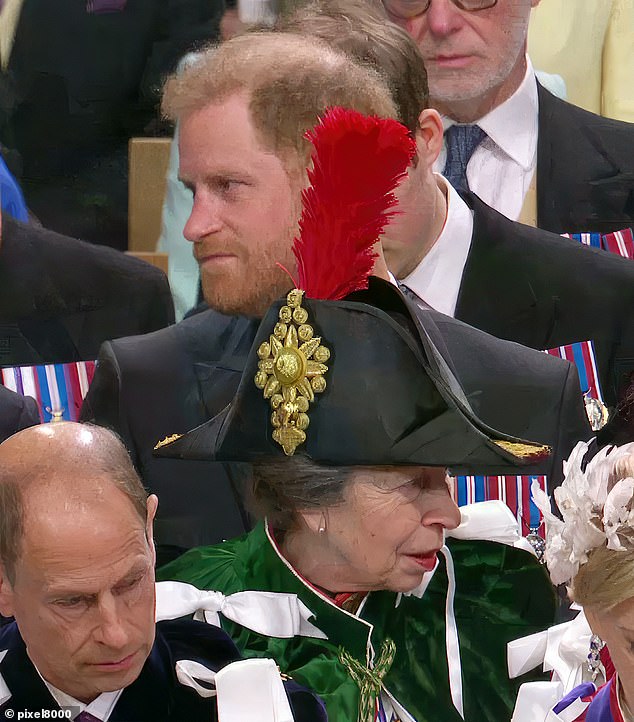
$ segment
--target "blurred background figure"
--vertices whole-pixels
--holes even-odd
[[[40,419],[36,403],[34,399],[29,396],[24,396],[14,392],[0,384],[0,443],[16,432],[39,423]]]
[[[4,160],[0,156],[0,204],[2,211],[17,220],[25,222],[29,219],[28,211],[25,202],[22,191],[19,186]]]
[[[542,0],[532,11],[528,36],[528,52],[535,66],[547,72],[561,75],[565,81],[568,101],[592,112],[630,122],[634,121],[634,3],[628,0]]]
[[[29,208],[46,228],[124,250],[127,246],[127,189],[128,139],[136,135],[154,135],[167,132],[158,119],[157,105],[163,76],[174,69],[184,53],[217,38],[224,6],[222,0],[82,0],[52,4],[49,0],[4,0],[0,14],[0,52],[3,71],[0,86],[0,137],[7,148],[19,151],[22,167],[21,183]]]
[[[7,214],[0,214],[0,367],[7,367],[42,364],[58,364],[96,359],[100,345],[106,340],[126,335],[152,332],[174,322],[173,304],[165,273],[149,264],[109,248],[99,247],[15,220]]]

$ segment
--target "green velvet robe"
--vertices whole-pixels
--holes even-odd
[[[223,626],[245,656],[274,658],[282,672],[317,692],[326,703],[330,722],[356,722],[359,702],[359,689],[337,656],[341,647],[365,665],[388,637],[396,642],[396,656],[383,685],[418,722],[458,722],[461,718],[451,702],[445,644],[445,609],[448,577],[444,558],[439,554],[439,565],[421,599],[387,591],[371,592],[356,617],[344,611],[304,582],[280,555],[262,523],[244,537],[215,546],[195,548],[159,571],[160,580],[177,580],[226,594],[249,590],[295,593],[314,614],[313,622],[328,636],[328,640],[303,637],[288,639],[265,637],[221,617]],[[506,642],[552,626],[555,606],[553,590],[544,570],[528,552],[494,542],[447,540],[455,565],[456,589],[454,608],[459,637],[462,669],[465,721],[470,722],[509,722],[519,684],[528,680],[527,675],[512,681],[507,678]]]

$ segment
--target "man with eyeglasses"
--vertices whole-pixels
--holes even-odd
[[[555,232],[616,231],[634,223],[634,125],[602,118],[556,98],[538,83],[525,50],[530,10],[540,0],[383,0],[389,17],[407,30],[419,46],[427,68],[432,106],[440,110],[445,130],[445,144],[436,166],[454,185],[474,191],[485,202],[512,219]]]
[[[381,239],[388,267],[408,291],[441,312],[501,338],[541,350],[565,347],[567,358],[574,357],[582,383],[585,399],[602,443],[623,443],[634,439],[634,314],[634,262],[545,231],[508,220],[468,191],[457,192],[434,168],[443,144],[443,124],[437,111],[429,107],[427,72],[417,46],[404,30],[387,21],[381,8],[372,8],[366,0],[314,0],[281,24],[281,29],[321,38],[355,58],[380,70],[392,92],[400,118],[416,139],[417,157],[397,191],[400,211],[389,223]]]

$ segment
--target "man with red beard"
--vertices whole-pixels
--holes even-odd
[[[120,431],[148,487],[159,494],[165,514],[156,522],[163,562],[184,548],[236,536],[250,524],[219,463],[152,457],[152,448],[164,437],[183,433],[213,417],[232,399],[263,311],[290,288],[297,268],[290,245],[296,233],[310,149],[304,135],[330,106],[339,106],[382,117],[396,117],[397,111],[386,85],[375,74],[314,38],[283,33],[254,33],[230,40],[213,53],[207,53],[167,85],[163,108],[180,124],[180,176],[194,194],[192,213],[184,229],[200,265],[204,297],[211,308],[160,333],[105,344],[101,351],[98,369],[82,412],[83,417]],[[448,363],[465,368],[469,391],[486,423],[523,438],[533,438],[554,448],[553,464],[543,473],[553,472],[574,440],[589,436],[573,368],[542,355],[496,339],[432,311],[421,309],[448,347]],[[514,403],[484,389],[505,383],[519,394]],[[373,275],[389,278],[379,243]]]

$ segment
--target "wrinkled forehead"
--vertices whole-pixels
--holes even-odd
[[[24,507],[24,522],[20,556],[23,561],[41,572],[51,564],[57,569],[78,569],[95,565],[107,566],[128,556],[149,553],[145,523],[130,499],[108,480],[98,480],[88,488],[72,489],[57,488],[53,479],[51,484],[42,485],[28,493]]]
[[[153,557],[151,547],[141,527],[131,530],[123,537],[100,538],[96,535],[78,535],[74,544],[69,536],[61,535],[58,543],[47,545],[28,539],[16,566],[16,578],[22,581],[28,588],[45,594],[54,592],[71,591],[95,595],[119,587],[134,578],[153,572]]]
[[[443,467],[436,467],[417,465],[405,465],[403,466],[368,466],[364,467],[356,466],[350,467],[350,480],[356,482],[369,482],[382,487],[398,486],[411,481],[417,481],[422,486],[434,487],[447,484],[447,469]]]

